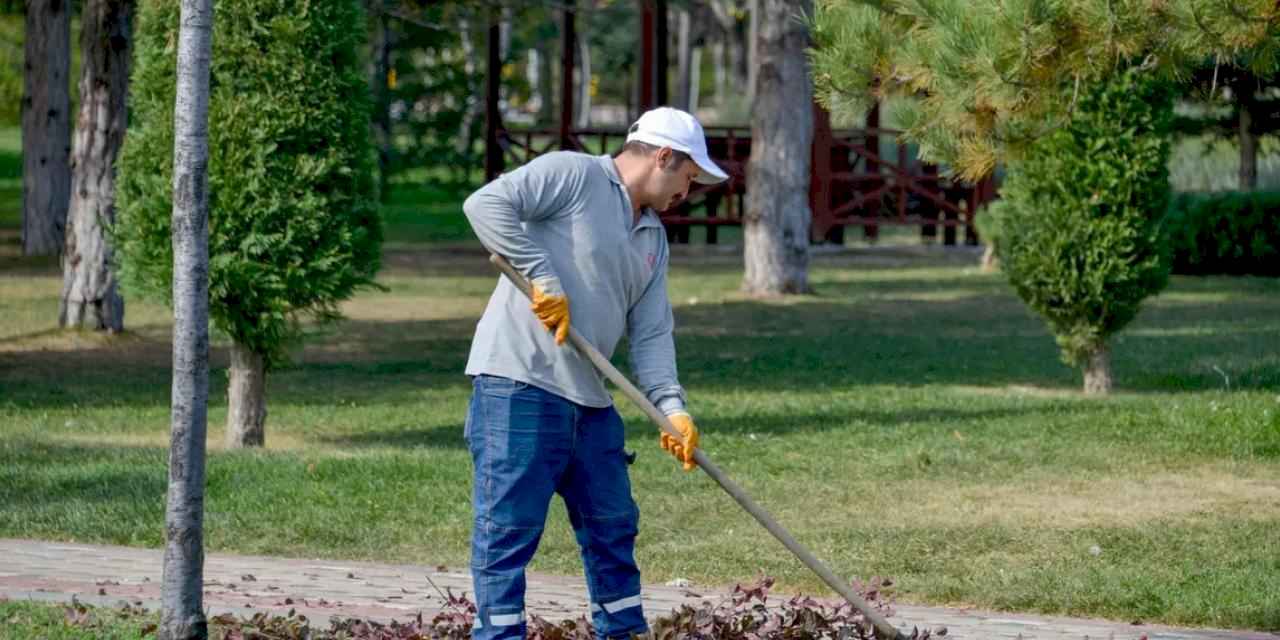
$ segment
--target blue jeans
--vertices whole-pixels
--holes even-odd
[[[476,377],[465,432],[474,465],[473,500],[474,515],[471,566],[478,610],[473,639],[524,638],[526,629],[524,612],[525,568],[539,544],[553,493],[561,494],[582,553],[596,638],[623,638],[648,631],[640,600],[640,575],[634,559],[634,543],[638,530],[638,509],[631,495],[622,422],[614,407],[596,408],[579,405],[535,386],[505,378],[482,375]]]

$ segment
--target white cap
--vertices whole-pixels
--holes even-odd
[[[646,112],[630,127],[626,142],[641,142],[660,147],[666,147],[688,154],[701,170],[695,181],[704,184],[716,184],[727,179],[728,175],[709,158],[703,129],[699,122],[689,113],[670,107],[659,107]]]

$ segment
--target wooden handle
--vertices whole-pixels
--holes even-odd
[[[693,457],[699,468],[712,478],[745,510],[830,587],[873,623],[879,637],[889,640],[907,640],[907,636],[895,627],[804,547],[766,511],[709,459],[701,448],[695,448]],[[586,357],[663,431],[677,438],[682,438],[680,431],[673,426],[666,416],[595,348],[570,325],[568,340],[580,353]],[[533,292],[530,282],[504,258],[495,254],[489,259],[513,284],[531,300]]]

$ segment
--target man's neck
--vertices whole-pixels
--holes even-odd
[[[633,209],[632,227],[637,224],[642,216],[646,203],[642,202],[638,196],[639,172],[642,168],[633,163],[631,158],[623,155],[612,158],[615,166]]]

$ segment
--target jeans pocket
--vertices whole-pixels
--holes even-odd
[[[507,397],[535,388],[528,383],[498,376],[481,375],[476,378],[474,385],[477,392],[496,397]]]

